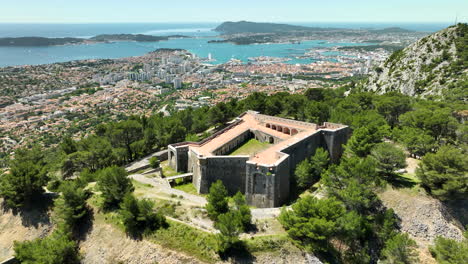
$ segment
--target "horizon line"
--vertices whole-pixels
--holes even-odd
[[[400,23],[423,24],[431,24],[435,23],[446,24],[454,24],[455,21],[263,21],[241,20],[227,20],[223,21],[148,21],[130,22],[126,21],[120,22],[115,21],[103,22],[70,22],[38,21],[21,22],[9,21],[0,21],[0,24],[154,24],[176,24],[193,23],[195,24],[210,23],[239,22],[244,21],[248,22],[261,23],[351,23],[349,24],[358,23],[372,23],[383,24]],[[464,21],[459,21],[456,23],[467,23]]]

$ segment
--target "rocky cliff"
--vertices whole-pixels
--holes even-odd
[[[423,38],[404,49],[395,52],[383,63],[372,72],[366,89],[380,93],[392,91],[397,91],[411,96],[418,95],[426,96],[429,95],[441,95],[449,93],[458,93],[463,96],[467,84],[468,54],[467,48],[468,40],[468,24],[458,24]]]

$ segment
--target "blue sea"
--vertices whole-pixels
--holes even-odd
[[[52,37],[75,37],[88,38],[101,34],[142,34],[163,36],[176,34],[192,36],[194,38],[182,39],[174,39],[158,42],[123,42],[41,47],[0,47],[0,67],[22,65],[34,65],[85,59],[114,58],[119,58],[142,55],[160,48],[178,48],[185,49],[201,57],[207,57],[210,52],[216,64],[226,62],[233,58],[245,61],[250,57],[264,56],[285,57],[291,58],[303,54],[308,50],[324,47],[358,45],[364,45],[355,43],[332,43],[318,40],[304,42],[300,44],[263,44],[242,46],[228,43],[207,43],[213,39],[219,39],[218,34],[212,30],[220,23],[146,23],[106,24],[0,24],[0,37],[20,37],[29,36]],[[417,31],[432,32],[445,28],[449,24],[431,24],[349,23],[290,23],[298,25],[325,27],[354,28],[383,28],[396,26]],[[312,61],[308,59],[294,59],[288,63],[308,63]]]

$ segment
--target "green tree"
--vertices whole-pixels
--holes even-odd
[[[404,127],[400,130],[394,130],[394,133],[399,142],[403,143],[407,149],[412,155],[414,157],[421,157],[430,152],[436,147],[436,143],[433,137],[429,135],[423,130],[418,128],[408,127]]]
[[[84,190],[78,184],[74,182],[70,182],[66,181],[60,187],[61,194],[59,198],[55,200],[55,211],[57,222],[64,227],[65,230],[71,230],[75,228],[78,223],[85,217],[88,211],[86,203],[89,193]]]
[[[371,157],[363,158],[359,158],[353,157],[342,159],[340,166],[335,165],[331,166],[323,175],[323,181],[328,193],[344,203],[348,210],[354,210],[361,214],[368,214],[378,203],[378,199],[373,190],[383,185],[377,174],[375,162]]]
[[[387,93],[374,99],[374,103],[378,112],[384,117],[387,122],[392,128],[396,126],[399,120],[399,116],[411,110],[411,102],[410,97],[402,94],[392,92],[394,93]]]
[[[468,193],[468,155],[461,150],[451,146],[443,146],[435,153],[430,153],[424,156],[416,171],[416,174],[421,181],[422,185],[430,190],[431,194],[443,200],[450,199],[464,198]]]
[[[409,127],[418,128],[423,130],[427,133],[431,135],[437,141],[443,138],[452,140],[456,138],[455,132],[457,127],[457,123],[456,119],[452,115],[452,109],[448,108],[439,108],[432,105],[426,106],[421,104],[418,109],[406,113],[400,116],[401,127]]]
[[[320,179],[322,172],[326,170],[329,163],[329,156],[327,151],[322,148],[318,148],[313,156],[309,159],[304,160],[296,166],[295,174],[298,187],[302,189],[308,188],[312,186],[316,182]]]
[[[463,236],[465,236],[463,240],[459,242],[458,241],[442,237],[437,237],[434,241],[434,246],[430,247],[429,249],[432,255],[434,256],[438,263],[443,264],[465,264],[468,257],[468,233],[466,230]]]
[[[120,211],[126,233],[134,237],[140,237],[142,234],[149,233],[167,224],[163,215],[154,211],[154,203],[149,200],[145,199],[138,201],[131,193],[127,193],[124,198],[121,204],[121,209]]]
[[[67,136],[62,141],[60,145],[61,150],[64,151],[67,155],[73,153],[77,151],[78,147],[76,143],[71,137]]]
[[[245,197],[242,193],[238,192],[233,196],[234,206],[233,211],[236,213],[238,218],[240,218],[241,226],[241,230],[244,231],[248,230],[248,229],[251,225],[252,217],[250,208],[247,203]]]
[[[384,259],[383,263],[390,264],[406,264],[419,263],[417,248],[416,242],[409,237],[407,233],[399,233],[394,236],[387,241],[381,253],[381,255]]]
[[[295,170],[295,174],[297,185],[300,189],[305,189],[309,187],[313,184],[315,179],[313,178],[312,171],[312,165],[309,160],[310,159],[305,159],[298,164]]]
[[[217,236],[218,247],[217,250],[220,254],[222,254],[234,247],[240,242],[239,237],[241,230],[242,224],[240,221],[239,217],[236,217],[236,212],[229,212],[219,215],[214,227],[221,231]]]
[[[393,144],[384,142],[377,145],[371,150],[371,157],[375,159],[377,163],[377,168],[380,172],[386,176],[392,175],[396,170],[406,168],[406,156],[402,150]]]
[[[69,235],[60,230],[56,230],[49,236],[45,238],[40,238],[30,241],[18,242],[14,242],[15,258],[21,262],[19,263],[30,264],[42,263],[45,264],[60,264],[64,263],[71,264],[76,264],[80,263],[80,256],[77,243],[70,239]]]
[[[380,143],[382,139],[379,134],[373,133],[366,127],[362,127],[355,130],[353,134],[347,143],[345,147],[347,153],[355,155],[359,157],[365,157],[370,154],[371,149],[378,143]]]
[[[103,204],[103,208],[108,209],[114,208],[119,205],[125,195],[129,193],[133,192],[134,188],[131,181],[127,176],[127,172],[123,168],[114,166],[103,169],[104,170],[100,171],[97,183],[98,190],[102,192],[102,196],[104,199]]]
[[[218,215],[222,214],[227,213],[229,208],[228,205],[228,199],[227,201],[228,194],[227,190],[223,184],[221,180],[218,180],[210,186],[209,193],[207,197],[207,202],[206,208],[210,219],[215,220],[217,219]]]
[[[43,187],[47,184],[48,179],[47,174],[47,169],[43,154],[39,147],[34,147],[30,150],[24,149],[18,149],[15,153],[15,157],[10,164],[10,172],[5,174],[0,177],[0,196],[4,198],[4,201],[7,206],[13,208],[18,208],[29,204],[34,198],[40,196],[44,191]]]
[[[287,231],[288,235],[293,239],[297,241],[303,246],[309,250],[316,251],[321,251],[325,250],[329,239],[338,232],[338,225],[337,220],[345,213],[345,209],[341,202],[337,201],[333,198],[320,200],[312,196],[307,196],[300,199],[292,205],[292,209],[290,210],[283,208],[279,217],[280,222]]]

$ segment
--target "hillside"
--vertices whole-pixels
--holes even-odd
[[[397,91],[409,95],[441,95],[450,89],[450,95],[459,94],[463,97],[463,91],[466,87],[468,59],[468,52],[466,47],[468,42],[468,24],[458,24],[423,38],[404,49],[395,52],[370,75],[368,89],[382,94],[391,91]]]
[[[302,26],[290,25],[286,24],[266,23],[260,23],[244,21],[237,22],[225,22],[220,25],[213,30],[225,34],[251,33],[270,33],[283,32],[298,31],[302,31],[319,30],[319,28],[314,28]]]

